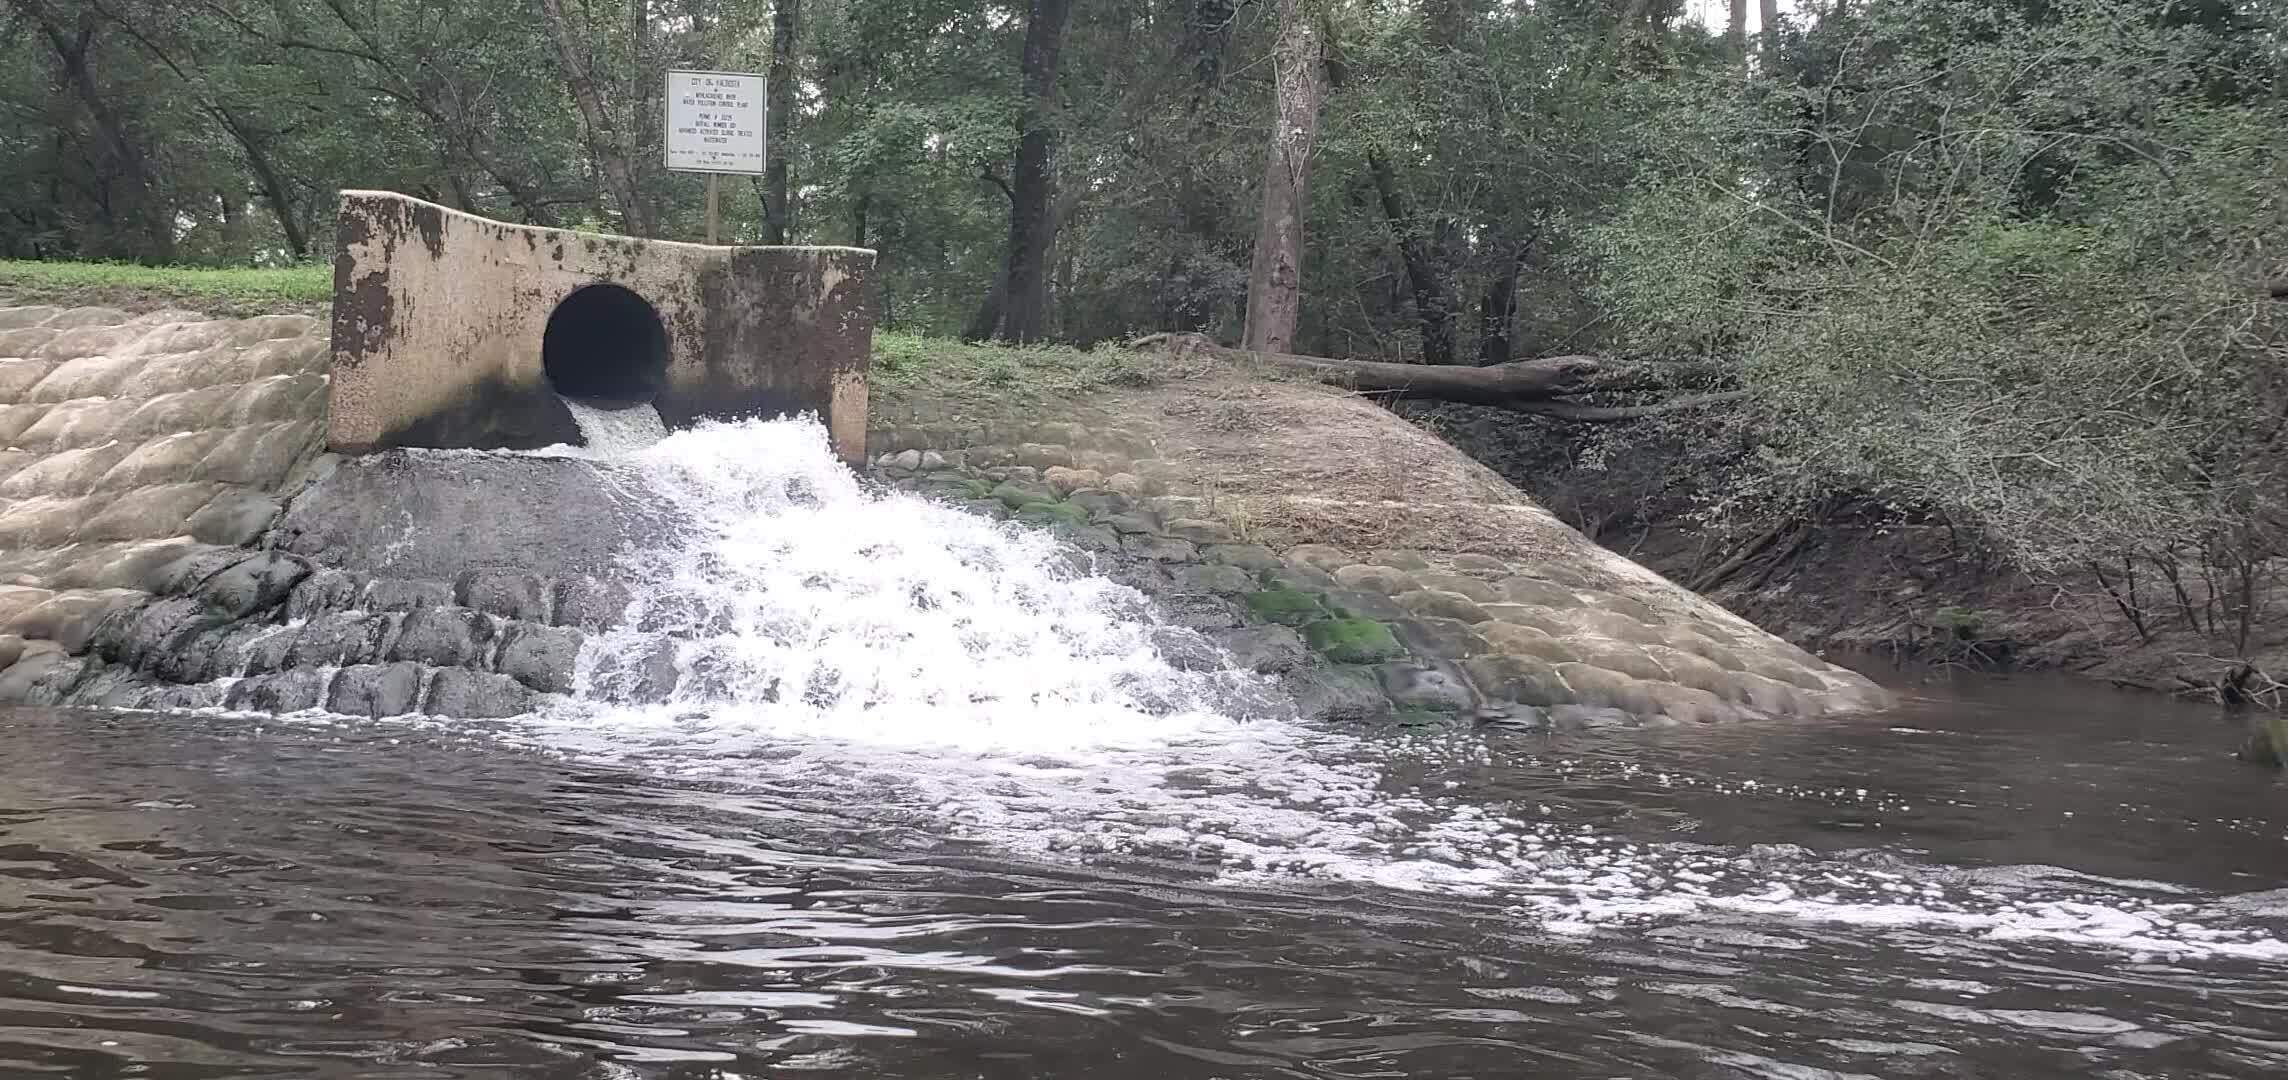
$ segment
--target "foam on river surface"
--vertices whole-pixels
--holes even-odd
[[[1487,742],[1473,733],[1361,732],[1294,723],[1255,675],[1176,670],[1152,648],[1153,609],[1139,594],[1096,576],[1046,537],[863,484],[834,461],[815,423],[704,424],[602,465],[622,483],[673,506],[682,525],[672,540],[631,554],[623,568],[635,599],[624,628],[588,639],[571,701],[517,724],[511,737],[575,756],[633,764],[681,776],[728,780],[1036,858],[1129,860],[1240,881],[1315,879],[1503,897],[1518,915],[1560,930],[1746,915],[2092,945],[2134,953],[2288,961],[2288,946],[2257,925],[2216,925],[2200,896],[2063,874],[1858,866],[1799,853],[1777,855],[1630,840],[1513,802],[1489,803],[1439,776],[1492,761]],[[667,703],[636,704],[646,665],[667,663],[682,673]]]

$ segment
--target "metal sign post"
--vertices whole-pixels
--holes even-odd
[[[766,77],[760,74],[705,71],[672,70],[666,73],[666,167],[671,171],[706,173],[706,243],[715,244],[718,237],[719,177],[724,174],[761,175],[765,170],[768,119],[765,104]]]

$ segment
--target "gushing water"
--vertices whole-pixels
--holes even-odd
[[[667,433],[663,420],[655,408],[647,404],[611,409],[598,408],[571,398],[561,398],[582,433],[586,455],[606,459],[625,457],[657,443],[666,437]]]
[[[1558,930],[1745,915],[2092,944],[2131,952],[2288,960],[2288,947],[2260,927],[2215,925],[2195,897],[2073,876],[1848,865],[1798,852],[1773,855],[1626,840],[1527,805],[1478,802],[1426,778],[1449,768],[1494,765],[1487,742],[1471,732],[1416,735],[1330,730],[1285,719],[1268,684],[1249,673],[1180,671],[1154,650],[1152,606],[1045,537],[906,495],[869,489],[836,462],[815,422],[703,424],[600,463],[631,495],[666,508],[669,533],[628,556],[621,571],[633,597],[623,629],[589,638],[579,662],[574,699],[529,724],[532,735],[556,750],[797,792],[1008,852],[1057,859],[1142,859],[1231,878],[1331,879],[1504,897],[1518,915]]]
[[[578,696],[654,719],[706,715],[709,723],[771,737],[1012,751],[1151,744],[1229,723],[1218,714],[1249,681],[1239,675],[1179,672],[1162,660],[1150,642],[1150,609],[1135,592],[1083,572],[1050,541],[915,498],[869,492],[831,456],[822,427],[789,423],[702,426],[644,450],[632,459],[643,497],[671,507],[673,536],[632,556],[623,569],[634,597],[625,629],[593,639],[578,670]]]

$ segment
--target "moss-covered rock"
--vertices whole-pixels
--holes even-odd
[[[1247,609],[1258,619],[1290,626],[1300,626],[1325,619],[1328,613],[1315,596],[1300,590],[1286,587],[1275,587],[1248,594],[1246,598]]]
[[[998,501],[1013,510],[1022,510],[1033,504],[1054,501],[1052,497],[1041,492],[1025,488],[1012,483],[1003,483],[990,491],[990,497]]]
[[[1389,660],[1402,655],[1404,651],[1396,638],[1384,624],[1372,620],[1353,618],[1329,618],[1309,623],[1303,626],[1304,637],[1311,646],[1331,660],[1346,663],[1373,663]]]

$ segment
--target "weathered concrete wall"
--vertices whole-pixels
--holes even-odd
[[[576,291],[602,282],[626,288],[650,304],[665,332],[666,366],[652,401],[672,428],[699,418],[815,411],[825,420],[846,458],[862,453],[866,408],[865,370],[872,343],[871,251],[828,247],[715,247],[521,226],[484,219],[390,192],[344,192],[338,226],[329,445],[352,454],[390,446],[526,448],[581,440],[544,370],[543,343],[552,314]]]
[[[191,559],[255,542],[280,514],[281,497],[312,464],[322,439],[327,341],[321,323],[299,315],[216,321],[189,312],[165,311],[137,316],[104,308],[0,308],[0,664],[14,661],[32,639],[45,648],[79,652],[106,613],[141,603]]]

